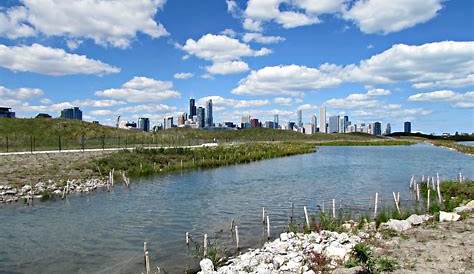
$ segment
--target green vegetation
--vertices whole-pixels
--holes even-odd
[[[191,252],[193,256],[194,257],[199,260],[201,260],[205,258],[207,258],[211,260],[215,268],[216,268],[225,264],[225,263],[228,259],[228,251],[224,248],[220,247],[216,242],[210,241],[207,247],[207,252],[205,256],[204,251],[204,246],[199,243],[195,242],[193,242],[194,246]]]
[[[303,143],[250,143],[243,145],[222,145],[214,147],[191,148],[147,149],[123,150],[92,161],[86,168],[94,170],[101,170],[103,173],[113,169],[117,171],[124,171],[130,176],[136,177],[196,168],[209,168],[227,165],[245,163],[266,159],[313,152],[315,149],[314,145]]]
[[[431,143],[437,146],[440,146],[450,148],[460,152],[472,155],[474,155],[474,146],[470,146],[461,144],[454,141],[442,140],[431,140]]]
[[[392,258],[385,256],[379,257],[375,257],[371,248],[367,244],[363,243],[359,243],[354,246],[351,253],[351,259],[348,259],[350,263],[346,263],[345,267],[353,267],[359,265],[363,267],[365,273],[374,273],[392,272],[398,267],[398,263]]]
[[[155,133],[148,133],[132,130],[127,130],[80,121],[57,119],[12,119],[0,118],[0,152],[13,151],[48,150],[55,150],[99,148],[107,148],[147,146],[182,146],[197,145],[214,142],[222,143],[243,142],[280,142],[293,141],[317,143],[321,145],[399,145],[410,144],[413,142],[388,139],[362,133],[334,134],[318,134],[308,135],[292,131],[261,128],[238,130],[199,130],[187,128],[176,128]]]
[[[431,213],[436,213],[442,210],[445,211],[452,212],[454,208],[459,206],[474,199],[474,182],[470,181],[465,182],[461,183],[457,181],[444,181],[440,183],[440,187],[441,195],[443,199],[442,204],[438,204],[437,192],[433,190],[430,191],[430,203],[431,205],[429,211]],[[428,188],[424,182],[420,186],[421,193],[425,200],[427,199],[427,192]]]

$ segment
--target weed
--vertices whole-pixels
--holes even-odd
[[[325,272],[329,270],[329,265],[328,265],[330,261],[324,254],[317,252],[313,250],[314,251],[311,251],[307,254],[309,266],[314,272],[318,273]]]

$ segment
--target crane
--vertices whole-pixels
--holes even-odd
[[[116,123],[116,128],[119,128],[119,125],[121,116],[119,115],[118,115]]]

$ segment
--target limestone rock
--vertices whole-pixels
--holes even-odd
[[[405,220],[399,220],[391,219],[386,223],[383,225],[388,228],[399,232],[407,230],[411,228],[411,224],[409,221]]]
[[[206,274],[213,273],[214,271],[214,266],[211,260],[206,258],[200,261],[201,272],[198,273]]]
[[[440,222],[453,221],[458,221],[460,219],[460,215],[456,213],[453,213],[441,211],[439,213],[439,220]]]
[[[412,225],[414,226],[419,225],[429,220],[432,217],[429,215],[419,215],[413,214],[407,218],[406,221],[407,221]]]

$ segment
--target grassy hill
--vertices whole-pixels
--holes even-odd
[[[286,141],[325,142],[333,141],[374,142],[384,141],[384,138],[361,133],[345,134],[317,134],[309,135],[291,131],[261,128],[240,130],[199,130],[187,128],[176,128],[156,133],[146,133],[138,131],[120,129],[81,121],[56,119],[10,119],[0,118],[0,152],[11,151],[47,150],[65,149],[121,147],[136,145],[196,145],[215,141],[222,142],[245,142]]]

